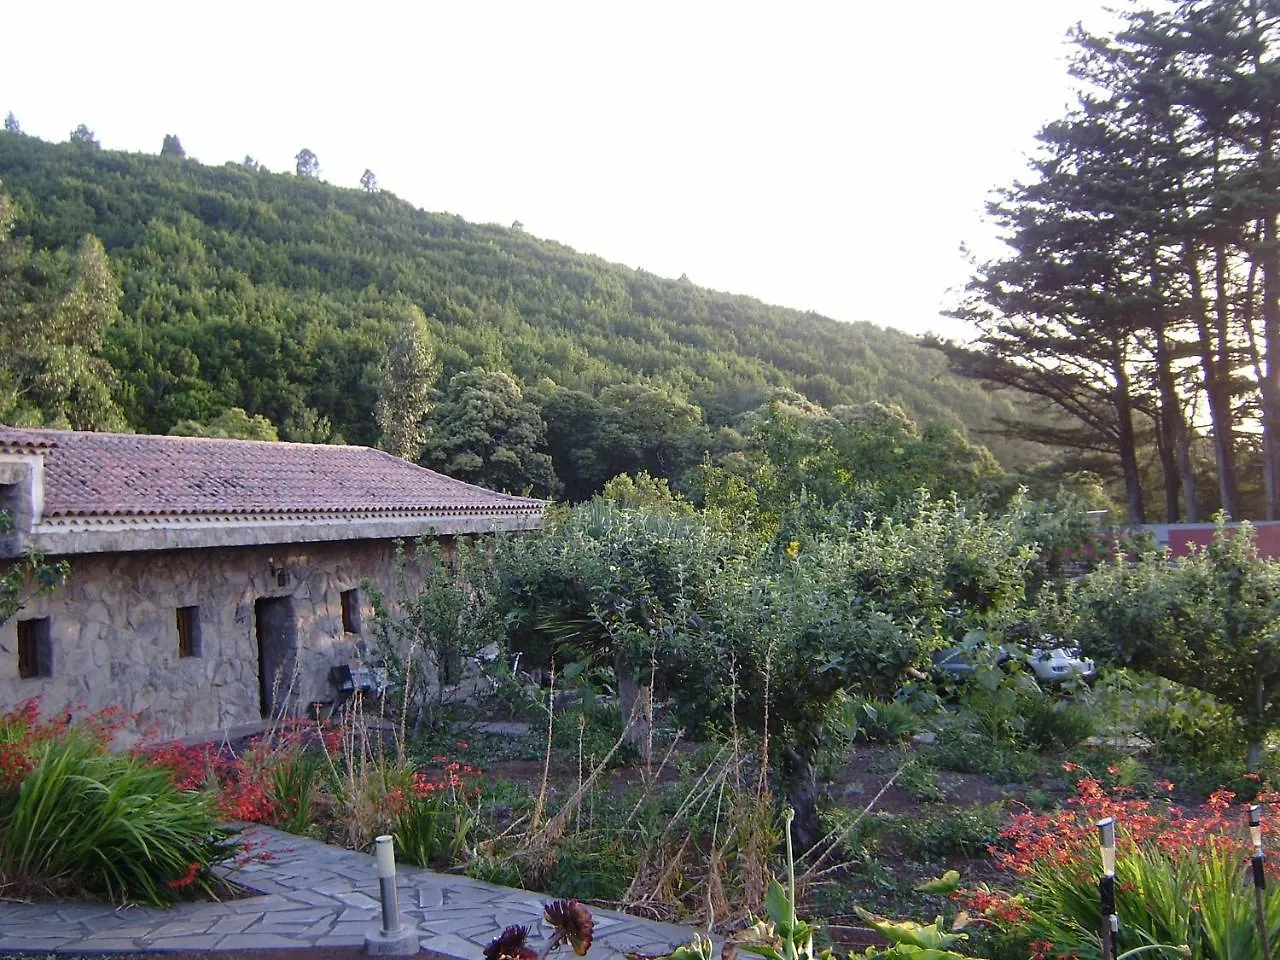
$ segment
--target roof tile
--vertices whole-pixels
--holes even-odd
[[[368,447],[23,429],[0,426],[0,451],[37,452],[44,456],[44,517],[160,515],[214,516],[289,513],[399,513],[410,512],[521,513],[541,511],[543,501],[503,494],[457,480]]]

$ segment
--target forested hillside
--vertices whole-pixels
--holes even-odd
[[[21,246],[26,276],[36,286],[73,272],[68,259],[88,235],[101,239],[122,295],[94,353],[111,364],[111,391],[128,428],[164,434],[181,423],[208,424],[236,407],[272,422],[283,439],[385,444],[389,429],[379,421],[379,402],[416,371],[397,371],[387,353],[426,350],[418,377],[431,373],[439,408],[464,402],[467,390],[507,391],[513,404],[531,403],[543,419],[555,470],[578,495],[596,486],[616,467],[643,467],[672,476],[725,443],[723,427],[789,389],[824,407],[875,401],[900,405],[921,423],[946,422],[971,434],[1015,413],[1007,394],[993,394],[948,372],[945,358],[902,333],[786,309],[609,263],[523,232],[416,209],[384,191],[337,188],[306,176],[268,173],[251,162],[211,167],[177,156],[150,156],[100,150],[91,137],[57,145],[11,131],[0,135],[0,180],[14,207],[11,245]],[[996,441],[992,449],[1007,466],[1025,466],[1037,447]],[[681,447],[612,460],[619,446],[678,442]],[[427,432],[408,449],[433,456]],[[488,378],[453,381],[479,367]],[[437,447],[437,459],[457,455]],[[648,431],[648,441],[625,434]]]

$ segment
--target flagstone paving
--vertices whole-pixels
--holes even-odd
[[[258,891],[261,895],[219,903],[180,904],[168,909],[64,903],[35,904],[0,902],[0,952],[71,953],[363,946],[367,934],[376,933],[381,925],[375,858],[263,827],[245,831],[259,857],[229,871],[228,879]],[[398,866],[397,884],[403,922],[417,926],[421,948],[465,960],[481,960],[483,947],[508,924],[528,925],[534,945],[542,945],[551,933],[541,915],[547,896],[413,867]],[[613,960],[626,951],[656,954],[690,941],[693,929],[593,908],[596,938],[588,960]]]

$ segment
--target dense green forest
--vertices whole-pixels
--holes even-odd
[[[900,408],[921,424],[987,440],[982,430],[1019,414],[1008,393],[993,393],[948,371],[945,357],[906,334],[865,323],[844,323],[616,265],[512,228],[469,223],[453,215],[425,212],[375,187],[371,174],[362,189],[331,186],[306,174],[272,174],[251,161],[215,167],[184,158],[176,136],[155,156],[101,150],[87,128],[58,145],[22,134],[15,120],[0,136],[0,182],[10,201],[9,288],[24,290],[25,311],[44,296],[46,326],[97,325],[78,341],[84,369],[110,394],[116,413],[85,421],[87,406],[63,388],[60,401],[40,400],[40,389],[13,389],[3,418],[155,432],[197,432],[237,408],[269,422],[282,439],[378,444],[471,478],[581,498],[618,472],[645,469],[677,480],[705,459],[743,449],[741,418],[778,401],[810,411],[876,402]],[[98,310],[73,322],[54,315],[78,301],[67,290],[102,276],[93,241],[97,237],[120,291],[98,291]],[[995,437],[990,447],[1005,468],[1023,469],[1045,456],[1040,446]],[[493,441],[487,452],[458,444],[458,433],[468,431]],[[514,453],[501,442],[506,429],[520,439]],[[19,318],[12,297],[5,322]]]

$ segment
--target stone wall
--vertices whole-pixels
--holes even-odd
[[[309,701],[335,699],[328,669],[353,659],[361,637],[372,642],[370,597],[361,589],[360,634],[343,633],[341,593],[367,579],[388,596],[394,596],[395,546],[390,540],[71,556],[69,580],[52,595],[32,597],[17,617],[0,627],[0,711],[38,695],[46,715],[71,710],[78,714],[116,705],[137,716],[134,732],[153,738],[214,733],[261,720],[258,643],[255,620],[255,600],[291,596],[297,627],[297,667],[293,677],[279,678],[279,688],[289,690],[288,711],[301,712]],[[19,678],[18,621],[48,616],[51,651],[49,677]],[[179,657],[177,607],[199,606],[199,656]]]

